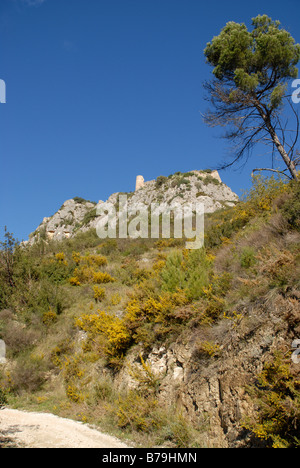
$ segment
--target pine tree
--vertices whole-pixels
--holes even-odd
[[[204,117],[206,123],[211,126],[229,126],[229,130],[224,136],[234,143],[235,156],[232,162],[222,167],[228,167],[248,154],[254,145],[259,142],[271,143],[274,152],[276,148],[283,160],[291,178],[297,179],[296,160],[297,153],[296,148],[299,132],[299,118],[289,98],[288,91],[288,83],[290,79],[296,79],[298,72],[297,65],[300,58],[300,44],[296,44],[294,38],[285,30],[281,28],[279,21],[274,21],[266,15],[260,15],[252,19],[252,31],[248,30],[245,24],[241,23],[229,22],[213,40],[208,43],[204,51],[208,63],[213,66],[214,79],[205,85],[213,110],[209,110]],[[288,138],[288,132],[282,119],[283,110],[288,102],[296,119],[296,127],[293,138]]]

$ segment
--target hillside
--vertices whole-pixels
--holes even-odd
[[[172,195],[186,201],[203,196],[212,207],[205,216],[205,247],[199,250],[185,250],[185,239],[99,239],[93,227],[95,204],[78,199],[73,200],[78,223],[65,224],[60,210],[53,236],[45,235],[54,217],[44,221],[27,245],[17,246],[8,232],[1,252],[0,273],[0,337],[7,345],[7,362],[0,367],[0,403],[23,409],[50,413],[97,425],[100,429],[138,446],[191,447],[299,447],[300,403],[300,365],[297,361],[293,343],[300,338],[300,286],[299,282],[300,212],[300,183],[285,183],[279,180],[256,178],[249,194],[241,201],[221,182],[213,182],[194,171],[185,175],[176,175],[150,182],[130,196],[149,202],[151,193],[159,200],[170,200]],[[69,236],[56,236],[56,229],[74,226]],[[115,193],[109,200],[116,200]]]

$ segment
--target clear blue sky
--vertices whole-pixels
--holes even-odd
[[[227,145],[217,137],[219,132],[206,127],[199,115],[207,109],[202,86],[203,81],[211,77],[211,68],[204,62],[203,49],[228,21],[244,22],[249,25],[253,16],[265,13],[277,20],[300,42],[299,20],[300,16],[299,0],[208,1],[194,0],[0,0],[0,78],[7,83],[7,104],[0,104],[0,156],[1,160],[0,213],[1,231],[4,225],[20,240],[28,238],[29,233],[35,230],[44,217],[54,214],[65,200],[78,196],[92,200],[107,199],[112,192],[134,190],[136,175],[141,174],[148,180],[175,172],[216,167],[226,157]],[[250,175],[252,167],[261,166],[261,150],[257,149],[250,162],[242,171],[233,168],[221,173],[222,179],[239,195],[251,185]]]

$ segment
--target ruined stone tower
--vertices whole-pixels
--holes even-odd
[[[140,188],[144,187],[145,184],[144,177],[140,175],[139,174],[136,178],[136,186],[135,191],[139,190]]]

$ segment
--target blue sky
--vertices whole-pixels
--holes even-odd
[[[211,77],[212,69],[204,62],[203,49],[228,21],[244,22],[249,25],[253,16],[265,13],[277,20],[300,42],[299,20],[300,12],[299,0],[271,1],[267,0],[237,1],[165,0],[0,0],[0,79],[5,80],[7,87],[7,104],[0,104],[0,156],[1,160],[0,211],[0,230],[5,226],[20,240],[28,238],[29,233],[35,230],[44,217],[54,214],[65,200],[78,196],[95,201],[106,200],[112,192],[134,190],[136,175],[141,174],[148,180],[179,171],[213,168],[225,159],[229,147],[218,136],[221,132],[205,127],[200,114],[207,109],[202,83]],[[262,165],[263,151],[258,148],[244,169],[233,168],[221,173],[222,180],[239,195],[251,185],[251,169]]]

